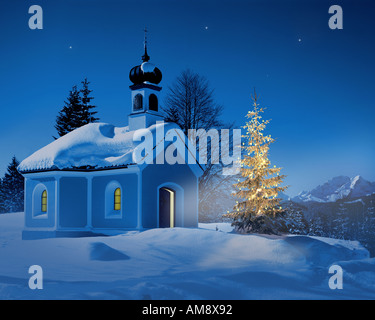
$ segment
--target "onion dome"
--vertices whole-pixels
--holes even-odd
[[[129,77],[130,79],[135,85],[140,84],[146,82],[154,84],[158,84],[161,82],[162,78],[162,74],[160,70],[153,64],[149,62],[150,58],[148,54],[147,53],[147,41],[145,41],[145,52],[142,58],[143,63],[140,65],[134,67],[130,70]]]
[[[141,64],[141,65],[133,67],[130,71],[129,77],[133,84],[140,84],[146,82],[152,83],[153,84],[157,84],[161,82],[162,78],[162,74],[160,70],[153,64],[147,61],[146,61]]]

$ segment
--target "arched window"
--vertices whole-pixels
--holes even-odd
[[[119,188],[117,188],[114,193],[114,210],[117,211],[121,210],[121,189]]]
[[[133,111],[142,110],[143,106],[143,98],[142,94],[136,94],[134,98],[133,105]]]
[[[43,212],[47,212],[47,192],[45,189],[42,193],[41,200],[41,211]]]
[[[156,95],[154,94],[150,94],[149,99],[149,110],[158,111],[158,99]]]

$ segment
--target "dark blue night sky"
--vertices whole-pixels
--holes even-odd
[[[127,115],[130,110],[129,69],[140,63],[143,52],[143,30],[146,25],[149,31],[148,50],[151,60],[163,73],[163,95],[168,92],[167,88],[183,69],[189,68],[207,77],[214,89],[217,102],[224,106],[223,118],[239,126],[245,123],[244,117],[251,105],[250,97],[254,86],[261,97],[260,103],[268,108],[263,116],[272,120],[266,131],[278,140],[270,149],[271,162],[282,168],[287,177],[286,184],[291,185],[288,193],[292,195],[320,184],[337,175],[360,176],[375,182],[374,158],[375,154],[375,105],[374,101],[375,87],[375,6],[369,1],[124,1],[55,0],[43,1],[3,0],[0,12],[1,43],[0,58],[0,91],[1,95],[0,140],[0,175],[4,172],[13,155],[21,160],[53,140],[55,119],[72,86],[79,83],[87,76],[92,88],[101,121],[121,126],[127,125]],[[344,30],[332,30],[328,27],[329,7],[335,4],[341,5],[344,13]],[[44,13],[44,30],[30,30],[28,8],[33,4],[41,5]]]

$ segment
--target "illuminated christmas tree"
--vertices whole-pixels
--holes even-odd
[[[233,219],[233,224],[238,230],[242,229],[246,231],[258,231],[264,229],[260,226],[270,220],[266,218],[275,216],[283,211],[278,197],[279,193],[287,189],[287,186],[280,186],[286,175],[280,175],[281,168],[276,167],[275,165],[271,166],[271,162],[268,158],[270,144],[276,141],[269,135],[264,135],[263,132],[270,120],[263,120],[261,115],[264,111],[264,108],[260,108],[258,102],[258,97],[255,91],[252,97],[253,103],[253,110],[248,112],[246,116],[249,119],[243,127],[246,131],[246,134],[242,136],[243,140],[242,146],[243,154],[241,161],[241,171],[242,179],[238,179],[238,183],[233,185],[237,190],[235,196],[240,200],[236,204],[232,212],[228,212],[225,216]]]

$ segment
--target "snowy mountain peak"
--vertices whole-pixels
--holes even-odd
[[[364,179],[359,175],[355,176],[355,177],[351,179],[351,186],[349,187],[354,188],[356,184],[361,183],[361,184],[366,183],[367,183],[369,182]]]
[[[371,194],[375,192],[375,182],[369,182],[359,175],[352,178],[345,176],[339,176],[335,177],[323,184],[315,188],[309,192],[304,191],[299,194],[291,200],[297,202],[307,202],[311,201],[316,202],[334,202],[340,199],[352,199]]]
[[[363,196],[374,193],[375,191],[375,182],[370,182],[358,175],[352,179],[350,187],[351,191],[351,195],[350,193],[351,198],[355,198]]]

